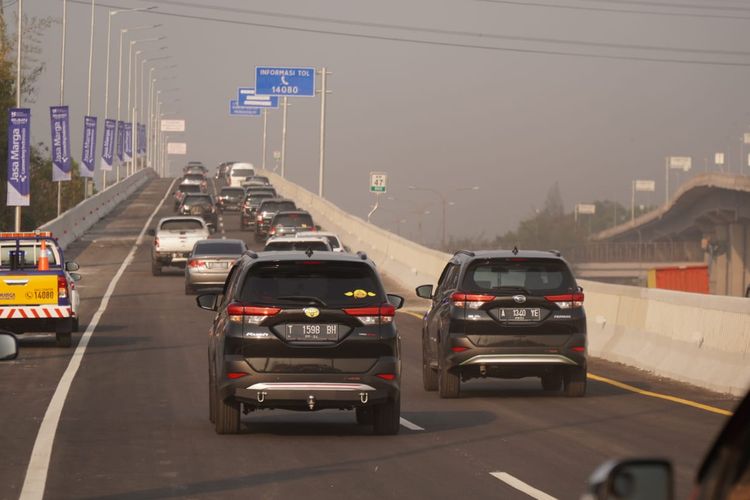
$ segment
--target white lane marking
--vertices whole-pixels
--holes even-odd
[[[558,500],[554,497],[549,495],[544,492],[533,487],[509,474],[505,472],[492,472],[490,474],[501,481],[533,498],[537,500]]]
[[[144,235],[156,214],[167,199],[176,180],[174,180],[161,201],[146,222],[132,248],[110,283],[97,309],[80,340],[59,382],[44,416],[35,441],[19,500],[41,500],[44,495],[52,448],[62,411],[73,380],[80,366],[90,339],[108,305],[116,286],[127,268],[133,260],[136,250],[142,243]]]
[[[413,431],[424,431],[425,429],[414,423],[402,417],[400,417],[400,424],[406,428]]]

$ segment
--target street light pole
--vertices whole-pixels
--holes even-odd
[[[320,139],[319,183],[318,192],[318,196],[322,198],[324,194],[324,177],[325,155],[325,129],[326,107],[327,83],[327,76],[331,73],[328,73],[325,67],[322,67],[320,72],[321,76],[321,106]]]
[[[284,178],[285,176],[286,144],[287,126],[287,117],[288,99],[285,95],[282,102],[283,111],[282,116],[282,133],[281,156],[281,177]]]
[[[425,191],[430,192],[436,195],[440,198],[442,206],[442,244],[444,250],[447,246],[447,208],[448,202],[446,197],[442,192],[429,188],[422,188],[414,186],[409,186],[408,189],[418,191]],[[472,187],[467,187],[454,189],[450,191],[452,193],[469,190],[478,191],[480,186],[474,186]]]
[[[91,87],[93,63],[93,45],[95,21],[95,0],[91,0],[90,19],[90,35],[89,54],[88,69],[87,92],[87,107],[86,116],[91,116]],[[84,178],[84,198],[88,197],[89,187],[89,182],[88,178]],[[93,193],[93,177],[91,178],[92,184],[92,195]],[[93,147],[95,150],[95,143]]]
[[[262,169],[265,170],[266,168],[267,144],[267,110],[265,107],[263,110],[263,133],[262,156]]]
[[[65,66],[65,55],[67,20],[67,0],[63,0],[62,32],[61,51],[61,62],[60,85],[60,105],[64,105],[64,88]],[[59,217],[61,213],[61,189],[62,181],[57,181],[57,216]]]
[[[21,80],[22,30],[23,8],[23,0],[18,0],[17,38],[16,78],[15,87],[16,85],[16,107],[20,109],[21,103]],[[21,206],[15,206],[15,232],[21,232]]]

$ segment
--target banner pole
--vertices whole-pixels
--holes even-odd
[[[17,44],[16,93],[16,107],[20,109],[21,103],[21,65],[22,43],[22,30],[23,8],[23,0],[18,0],[18,11]],[[21,206],[15,206],[15,232],[21,232]]]

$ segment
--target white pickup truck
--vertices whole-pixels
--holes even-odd
[[[163,266],[184,266],[195,243],[200,240],[209,238],[209,228],[201,217],[179,216],[161,218],[155,229],[149,230],[148,234],[155,237],[152,249],[152,274],[156,276],[161,275]]]

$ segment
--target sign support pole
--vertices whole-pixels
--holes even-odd
[[[21,65],[22,43],[22,30],[23,8],[23,0],[18,0],[18,4],[17,51],[16,74],[16,107],[20,109],[21,103]],[[21,206],[15,206],[15,232],[21,232]]]
[[[287,116],[288,100],[287,96],[284,95],[282,105],[283,109],[282,118],[282,133],[281,156],[281,177],[285,178],[286,141],[287,129]]]
[[[267,109],[263,108],[263,134],[262,157],[262,169],[265,170],[266,168],[267,144]]]
[[[327,82],[327,76],[328,74],[325,67],[322,67],[320,72],[321,76],[321,112],[320,135],[320,151],[319,174],[319,183],[318,196],[323,197],[324,193],[323,189],[324,183],[325,150],[325,128],[326,106]]]

